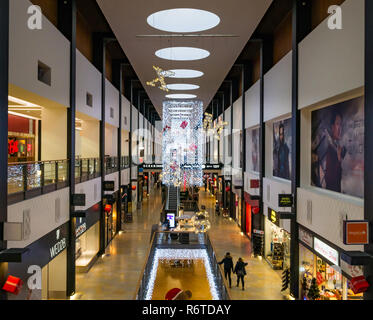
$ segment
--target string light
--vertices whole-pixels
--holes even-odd
[[[217,288],[215,276],[213,274],[212,269],[206,249],[156,249],[150,274],[146,289],[146,293],[145,300],[151,300],[153,294],[159,260],[165,260],[184,259],[195,260],[202,259],[204,263],[206,274],[209,284],[210,292],[214,301],[220,299]]]
[[[149,86],[155,87],[155,84],[159,82],[160,82],[160,87],[158,88],[164,91],[169,92],[169,90],[166,83],[164,78],[166,77],[170,77],[175,76],[175,73],[171,71],[165,71],[159,67],[155,66],[153,66],[153,68],[155,71],[157,75],[157,78],[149,82],[147,82],[145,83]]]

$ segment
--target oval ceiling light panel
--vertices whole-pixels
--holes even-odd
[[[192,99],[197,97],[196,95],[190,94],[170,94],[165,96],[167,97],[165,98],[174,99]]]
[[[170,90],[195,90],[200,88],[200,86],[199,85],[187,84],[168,84],[167,87]]]
[[[220,18],[215,14],[211,12],[203,10],[187,8],[179,8],[173,9],[159,11],[152,14],[147,18],[147,22],[150,26],[154,28],[162,31],[173,32],[185,33],[196,32],[204,31],[216,27],[220,22]]]
[[[187,69],[175,69],[171,70],[167,70],[174,73],[174,76],[169,76],[169,78],[196,78],[201,77],[205,74],[203,72],[195,70]]]
[[[171,47],[167,48],[161,49],[155,52],[155,55],[160,58],[175,61],[189,61],[198,60],[206,58],[210,55],[210,52],[206,50],[192,47]]]

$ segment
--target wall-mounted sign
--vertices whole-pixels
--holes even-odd
[[[369,244],[369,221],[344,221],[343,226],[344,224],[343,232],[344,230],[344,234],[343,241],[344,239],[344,244],[349,245],[364,245]]]
[[[259,188],[260,181],[258,180],[260,179],[251,179],[250,182],[250,188],[255,189]]]
[[[85,206],[86,204],[86,195],[84,194],[73,194],[72,197],[72,205],[75,206]]]
[[[86,223],[85,222],[81,224],[76,228],[76,238],[77,238],[81,235],[86,231],[87,227]]]
[[[281,207],[292,207],[293,205],[293,195],[291,194],[279,194],[279,201],[278,206]]]
[[[56,232],[56,241],[54,245],[49,249],[50,253],[50,258],[52,259],[56,256],[66,248],[66,243],[67,243],[66,239],[67,238],[62,236],[61,229],[57,229]]]
[[[103,191],[114,191],[115,187],[115,182],[113,181],[104,181],[103,184]]]
[[[222,164],[203,164],[202,167],[203,170],[220,170],[222,168]]]
[[[280,226],[280,214],[270,208],[268,208],[268,219],[274,224],[278,226]]]
[[[300,240],[304,243],[308,245],[309,247],[313,248],[313,237],[311,233],[300,227],[299,228],[299,240]]]
[[[314,237],[314,250],[322,256],[324,257],[335,265],[339,266],[339,255],[338,251],[326,244],[320,240],[318,238]]]
[[[143,164],[143,169],[156,169],[161,170],[163,169],[163,165],[161,164]]]
[[[18,145],[18,141],[16,140],[8,140],[8,154],[11,155],[18,153],[19,150]]]

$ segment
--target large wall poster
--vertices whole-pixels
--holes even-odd
[[[359,97],[318,110],[312,112],[312,143],[311,166],[311,184],[314,186],[362,198],[364,190],[364,97]]]
[[[291,158],[292,140],[291,119],[287,119],[273,123],[273,176],[285,179],[290,180],[291,176]]]
[[[246,162],[248,165],[248,169],[255,172],[259,172],[259,128],[255,128],[257,129],[246,129],[246,134],[247,134],[246,138],[247,150],[246,158]]]

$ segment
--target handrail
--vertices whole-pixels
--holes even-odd
[[[227,290],[227,294],[229,298],[230,301],[231,299],[231,297],[229,289],[228,291],[229,285],[226,278],[225,280],[225,277],[221,269],[220,265],[217,265],[220,267],[218,268],[223,281],[225,286]],[[216,261],[217,264],[218,262],[216,258],[216,252],[214,247],[209,236],[207,234],[207,237],[209,244],[211,247],[212,251],[214,254]]]
[[[8,166],[15,165],[22,165],[37,164],[59,162],[69,161],[69,159],[62,159],[58,160],[53,160],[37,161],[20,162],[8,162]]]
[[[150,244],[146,257],[146,259],[141,270],[140,277],[137,284],[136,289],[133,300],[136,300],[141,284],[149,258],[152,250],[154,246],[155,239],[158,232],[154,232]]]

